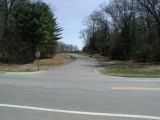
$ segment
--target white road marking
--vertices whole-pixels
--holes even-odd
[[[115,90],[132,90],[135,91],[133,90],[146,91],[160,91],[160,88],[155,88],[141,87],[113,87],[110,89]]]
[[[45,73],[47,71],[34,71],[32,72],[5,72],[5,74],[10,75],[35,75]]]
[[[63,113],[67,114],[71,114],[84,115],[95,116],[108,117],[112,117],[127,118],[132,118],[143,119],[156,120],[160,120],[160,116],[151,116],[141,115],[137,115],[121,114],[108,113],[104,113],[88,112],[76,111],[62,110],[53,109],[45,108],[36,107],[24,106],[16,105],[4,104],[0,104],[0,107],[11,108],[19,109],[32,110],[38,111],[49,112]]]

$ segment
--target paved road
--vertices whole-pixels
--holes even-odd
[[[96,69],[97,62],[95,59],[84,56],[78,55],[74,55],[78,58],[75,62],[46,71],[37,72],[33,73],[6,73],[0,74],[0,120],[133,120],[160,119],[160,78],[126,78],[109,76],[101,75]]]

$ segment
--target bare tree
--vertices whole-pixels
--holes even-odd
[[[14,16],[15,11],[20,5],[21,4],[26,1],[28,0],[1,0],[2,8],[2,13],[4,17],[4,31],[5,33],[3,34],[7,34],[9,29],[10,24],[13,19],[13,14]]]
[[[66,52],[78,52],[79,50],[79,49],[76,45],[66,44],[62,42],[59,42],[58,48],[57,51],[59,52],[63,52],[61,53]]]
[[[160,54],[159,50],[160,44],[160,40],[158,36],[160,36],[160,0],[112,0],[108,5],[104,4],[100,6],[101,10],[95,11],[89,16],[87,23],[87,28],[83,31],[82,38],[85,38],[86,42],[86,46],[84,48],[85,51],[97,50],[100,54],[103,49],[106,53],[110,56],[114,59],[125,60],[133,59],[134,58],[137,60],[143,61],[152,60],[160,60]],[[159,44],[156,43],[159,41]]]
[[[157,25],[156,24],[157,31],[159,38],[159,45],[160,43],[160,0],[137,0],[138,2],[146,11],[150,13],[150,15],[152,15]]]

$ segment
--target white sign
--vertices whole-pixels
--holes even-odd
[[[37,58],[39,58],[41,54],[40,51],[36,51],[36,53],[35,54]]]

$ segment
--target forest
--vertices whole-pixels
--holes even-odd
[[[39,1],[21,0],[0,0],[0,62],[7,63],[27,63],[36,60],[35,53],[37,50],[41,52],[41,58],[53,57],[57,49],[58,41],[61,37],[61,32],[62,30],[57,23],[57,19],[56,19],[55,15],[48,5],[44,3]]]
[[[81,34],[81,38],[83,38],[85,42],[85,46],[83,49],[84,52],[93,53],[91,54],[98,53],[107,56],[112,59],[119,60],[132,60],[140,62],[160,62],[160,0],[112,0],[108,5],[104,3],[100,5],[99,9],[92,12],[90,16],[85,20],[85,24],[86,28],[80,32]]]

